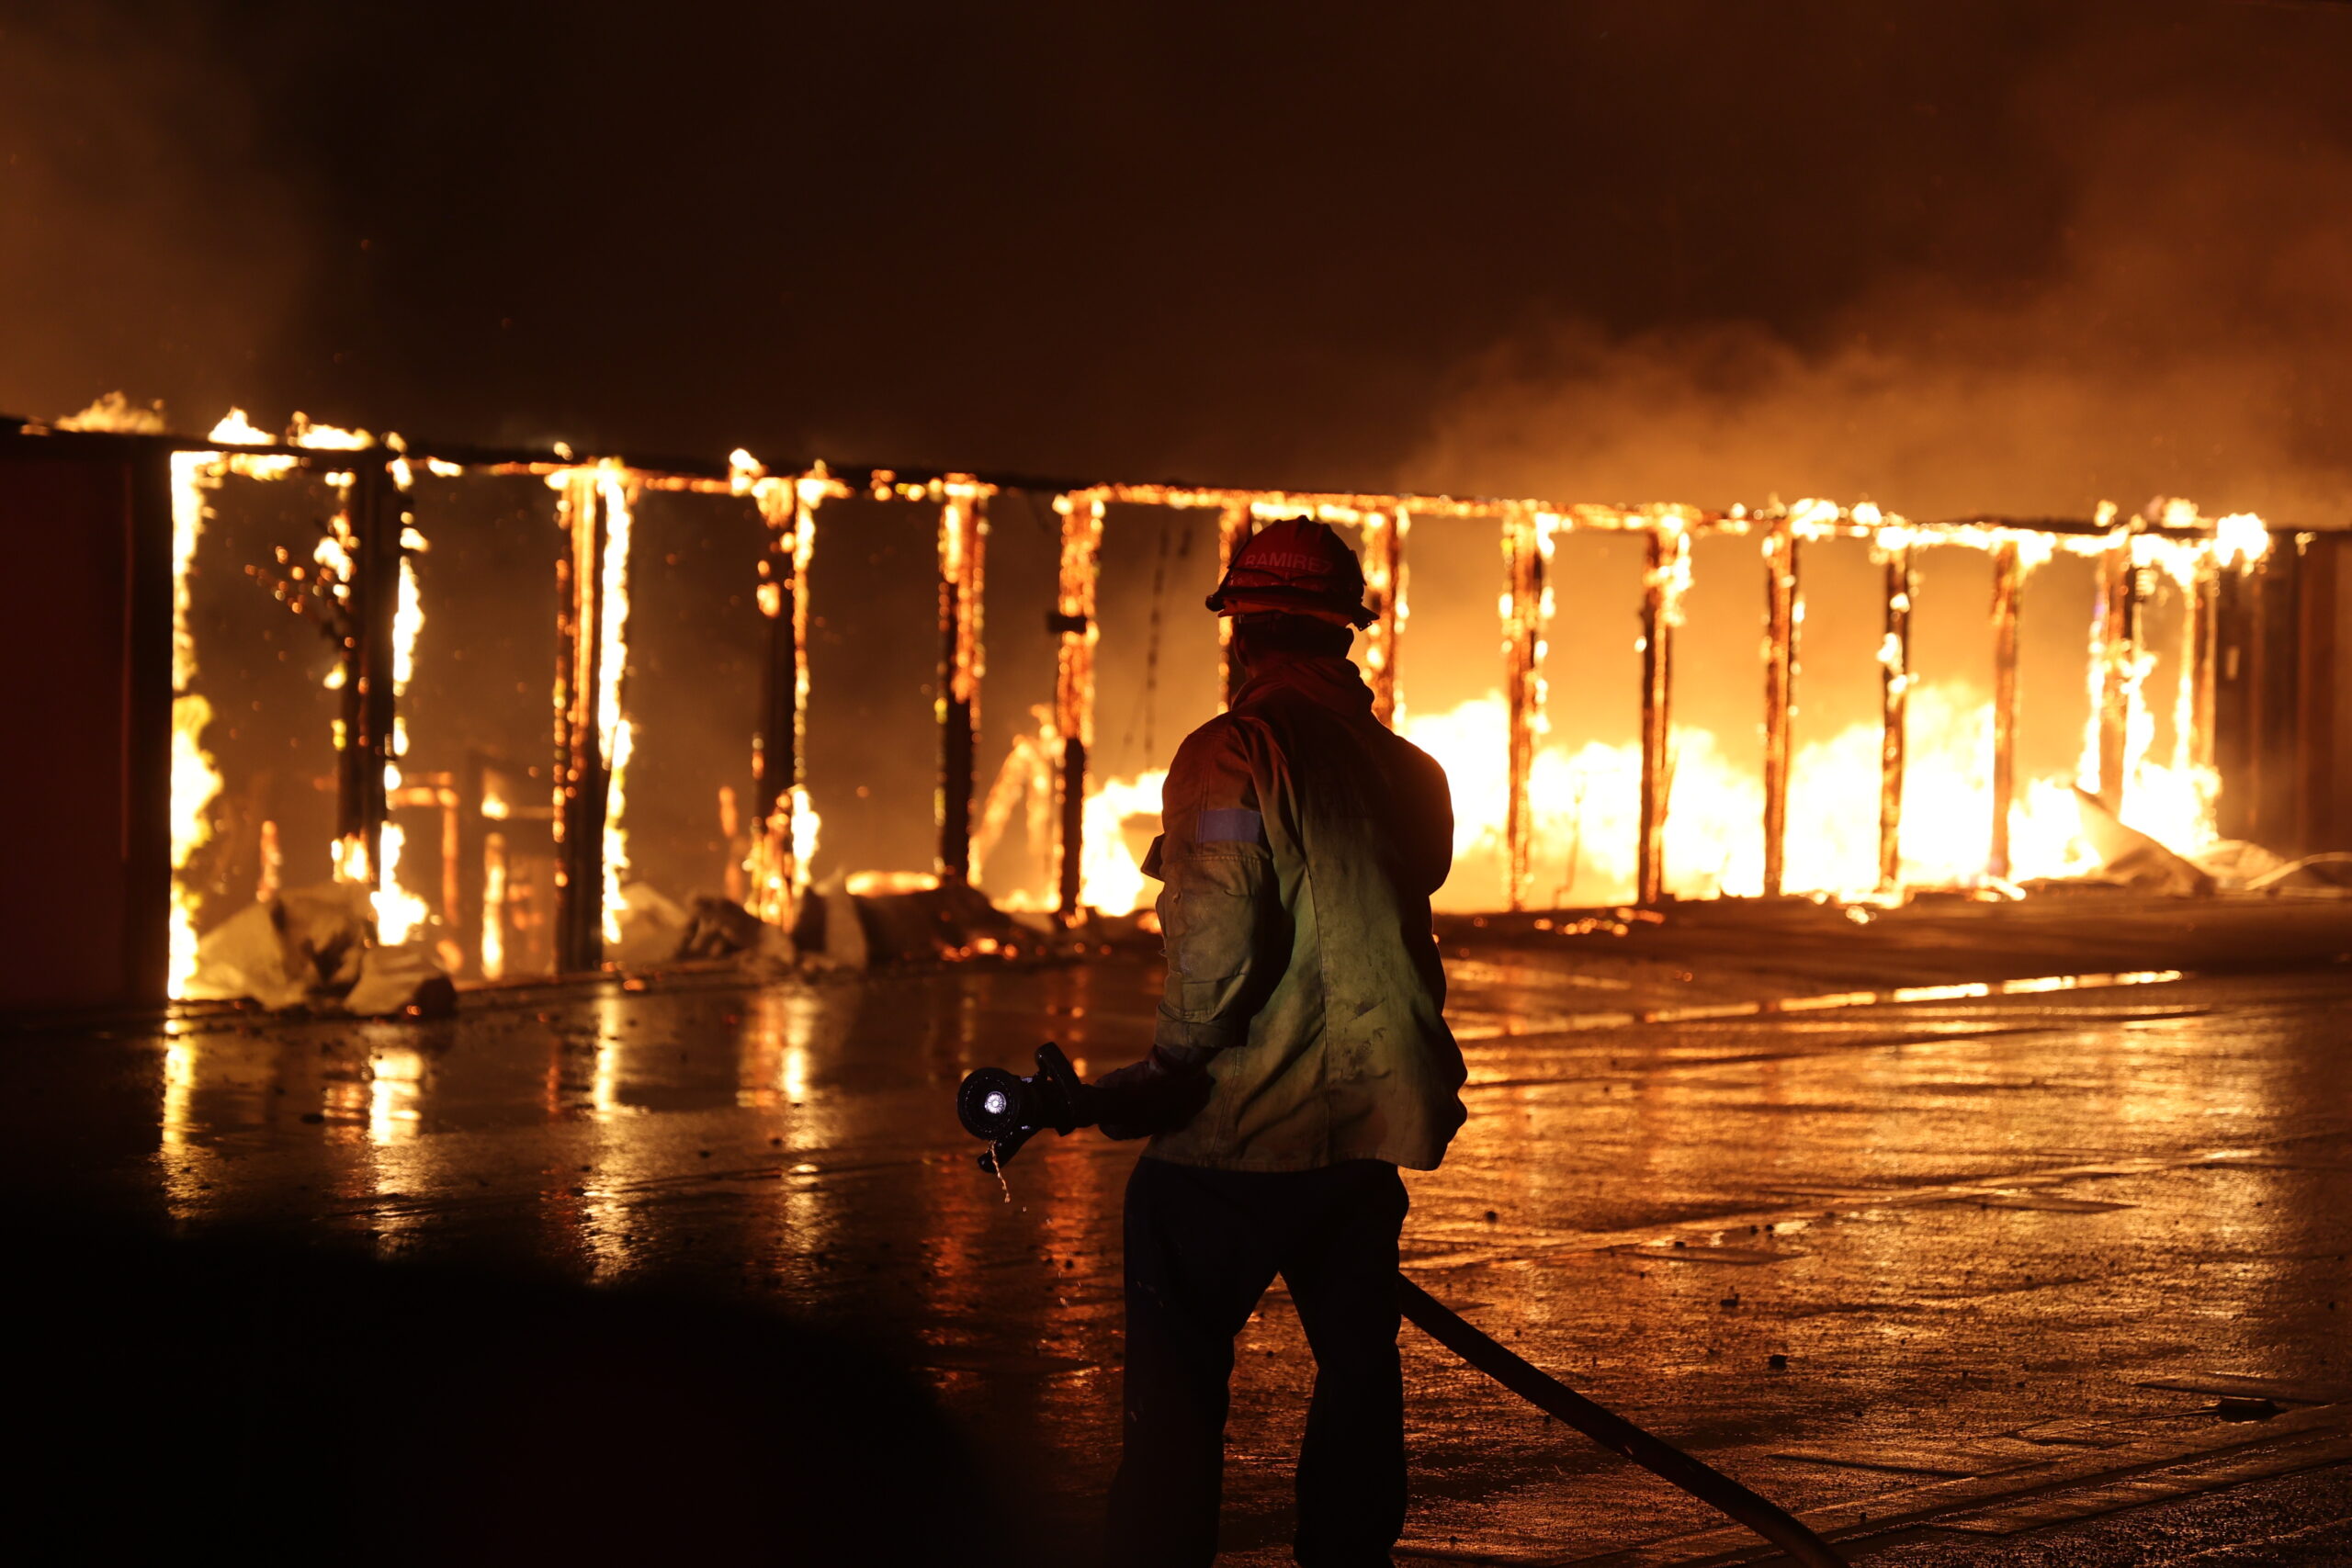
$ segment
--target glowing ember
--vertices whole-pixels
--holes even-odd
[[[845,891],[854,896],[864,897],[897,894],[902,895],[935,890],[940,885],[940,878],[934,874],[908,871],[869,871],[848,874],[844,881]]]
[[[254,895],[255,902],[266,902],[277,897],[282,886],[283,854],[276,820],[265,819],[261,825],[258,874]]]

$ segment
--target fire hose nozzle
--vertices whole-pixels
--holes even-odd
[[[1048,1128],[1064,1134],[1093,1122],[1090,1091],[1059,1045],[1050,1040],[1040,1046],[1035,1055],[1037,1072],[1027,1078],[998,1066],[978,1068],[964,1079],[957,1091],[957,1113],[964,1130],[991,1145],[978,1158],[982,1169],[996,1174],[1034,1134]]]

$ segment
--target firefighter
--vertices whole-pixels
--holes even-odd
[[[1215,1559],[1233,1341],[1277,1272],[1285,1280],[1317,1365],[1296,1477],[1295,1561],[1308,1568],[1387,1564],[1407,1510],[1396,1268],[1408,1196],[1397,1168],[1434,1169],[1462,1120],[1463,1059],[1442,1014],[1445,989],[1429,901],[1451,869],[1453,808],[1441,766],[1374,717],[1372,694],[1348,657],[1355,629],[1372,621],[1355,554],[1323,523],[1299,517],[1270,524],[1241,547],[1207,607],[1233,620],[1231,648],[1240,678],[1230,706],[1180,746],[1164,787],[1162,827],[1144,868],[1156,878],[1168,973],[1150,1055],[1103,1078],[1106,1133],[1151,1138],[1127,1185],[1125,1211],[1126,1337],[1123,1456],[1110,1496],[1106,1562],[1119,1568],[1208,1564]]]

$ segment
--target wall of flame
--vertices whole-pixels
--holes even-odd
[[[2109,505],[2084,527],[1914,523],[1874,507],[1811,500],[1751,511],[1100,484],[1059,492],[1057,701],[990,788],[951,766],[941,775],[939,875],[987,861],[965,838],[1000,834],[1025,798],[1054,842],[1048,899],[1066,919],[1140,908],[1151,894],[1128,842],[1126,824],[1157,815],[1161,773],[1101,778],[1090,768],[1099,626],[1094,592],[1109,504],[1213,509],[1223,555],[1265,519],[1306,514],[1354,531],[1363,543],[1374,622],[1363,660],[1380,713],[1444,764],[1455,792],[1457,856],[1497,863],[1509,904],[1789,892],[1883,900],[1926,886],[2014,893],[2019,881],[2078,872],[2088,861],[2075,790],[2104,799],[2122,820],[2187,854],[2216,841],[2211,700],[2215,585],[2271,549],[2269,529],[2251,514],[2208,520],[2179,500],[2126,517]],[[627,780],[637,730],[627,702],[632,502],[643,487],[746,498],[771,537],[756,592],[778,649],[771,678],[782,683],[758,752],[763,801],[745,864],[747,901],[763,919],[788,921],[820,829],[806,785],[808,578],[824,502],[854,492],[822,465],[775,474],[739,450],[724,479],[577,458],[560,449],[542,463],[502,460],[483,471],[535,474],[602,518],[593,585],[593,688],[580,710],[608,784],[594,844],[599,930],[618,942],[629,908]],[[346,465],[383,463],[405,498],[412,460],[453,476],[468,464],[408,454],[401,439],[297,421],[282,442],[232,411],[198,448],[175,455],[171,985],[179,995],[196,968],[198,932],[185,871],[208,835],[223,781],[203,740],[211,716],[189,620],[187,582],[214,490],[229,473],[266,479],[323,465],[343,505],[318,547],[317,566],[348,591],[354,550]],[[1640,734],[1623,745],[1555,739],[1547,675],[1559,541],[1592,531],[1642,537]],[[1691,541],[1702,536],[1751,540],[1769,611],[1758,703],[1766,746],[1763,778],[1733,761],[1726,736],[1674,719],[1672,649],[1693,581]],[[2062,553],[2097,562],[2100,586],[2084,645],[2090,716],[2072,773],[2013,778],[2015,594],[2027,576]],[[1789,725],[1802,677],[1804,547],[1839,538],[1863,540],[1887,570],[1880,718],[1799,742]],[[1496,678],[1486,694],[1430,710],[1410,703],[1408,538],[1457,521],[1498,527]],[[940,508],[941,717],[976,713],[986,672],[981,552],[990,485],[967,474],[909,481],[877,469],[859,493]],[[1929,547],[1981,550],[1995,561],[1994,638],[2007,680],[1991,694],[1921,681],[1908,662],[1914,552]],[[413,872],[400,825],[383,821],[375,839],[335,845],[337,874],[368,886],[379,941],[398,943],[425,932],[447,893]],[[2184,604],[2169,752],[2159,758],[2147,681],[2164,653],[2145,639],[2139,609],[2162,590]],[[427,542],[403,509],[391,662],[395,704],[406,693],[427,610],[412,559]],[[397,792],[407,729],[398,719],[383,783]],[[1570,874],[1555,885],[1538,871],[1566,858]],[[497,936],[483,931],[484,968],[497,965]]]

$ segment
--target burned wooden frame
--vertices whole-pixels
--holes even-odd
[[[1228,561],[1251,518],[1305,514],[1361,526],[1374,626],[1368,629],[1365,669],[1383,718],[1394,718],[1407,606],[1400,551],[1406,523],[1414,516],[1491,519],[1502,530],[1502,686],[1507,710],[1506,898],[1510,909],[1526,906],[1535,827],[1529,787],[1545,725],[1543,667],[1552,607],[1548,571],[1560,531],[1639,532],[1646,540],[1641,612],[1640,788],[1634,897],[1645,905],[1668,897],[1666,845],[1674,773],[1674,640],[1691,578],[1691,540],[1707,533],[1757,536],[1764,575],[1762,893],[1784,892],[1788,806],[1803,621],[1803,546],[1812,539],[1866,540],[1883,567],[1876,885],[1891,896],[1903,887],[1902,817],[1907,764],[1912,625],[1919,547],[1951,544],[1987,551],[1995,563],[1990,848],[1984,874],[2003,885],[2011,874],[2010,818],[2017,801],[2018,619],[2021,586],[2034,566],[2062,549],[2098,559],[2101,588],[2090,654],[2097,690],[2096,762],[2103,792],[2120,789],[2143,658],[2142,541],[2163,541],[2192,549],[2200,574],[2189,594],[2184,645],[2186,752],[2201,767],[2213,762],[2215,585],[2232,559],[2242,575],[2262,548],[2224,538],[2230,527],[2174,508],[2119,521],[2110,507],[2095,519],[1976,519],[1915,525],[1866,505],[1847,509],[1812,501],[1758,513],[1466,501],[1453,498],[1227,491],[1166,486],[1091,486],[1058,499],[1066,523],[1062,591],[1065,654],[1057,719],[1062,728],[1057,901],[1066,920],[1080,917],[1085,740],[1091,722],[1093,644],[1091,575],[1101,553],[1100,506],[1109,502],[1222,508],[1221,558]]]
[[[971,881],[977,728],[985,681],[985,569],[989,501],[1005,489],[1050,493],[1061,525],[1053,627],[1057,639],[1052,897],[1063,921],[1080,921],[1098,640],[1095,595],[1106,510],[1114,503],[1216,510],[1222,565],[1261,519],[1301,514],[1359,529],[1370,608],[1364,664],[1379,716],[1396,719],[1408,605],[1404,545],[1414,522],[1490,521],[1501,534],[1503,687],[1508,713],[1507,903],[1526,905],[1536,827],[1530,784],[1546,727],[1544,666],[1553,605],[1551,562],[1561,532],[1598,531],[1643,536],[1636,900],[1668,897],[1667,841],[1674,772],[1674,649],[1697,536],[1754,535],[1764,574],[1762,892],[1782,892],[1803,608],[1803,545],[1816,538],[1864,539],[1884,568],[1877,886],[1898,892],[1917,549],[1960,544],[1987,552],[1993,563],[1990,880],[2013,874],[2009,819],[2017,800],[2018,627],[2022,587],[2036,564],[2061,549],[2098,559],[2099,592],[2089,649],[2097,739],[2083,773],[2111,798],[2122,787],[2145,652],[2142,607],[2160,552],[2185,590],[2178,752],[2200,768],[2233,762],[2261,789],[2256,750],[2219,735],[2220,693],[2290,656],[2265,640],[2271,623],[2311,619],[2303,603],[2273,611],[2267,536],[2253,519],[2202,520],[2177,503],[2132,518],[1979,520],[1925,525],[1816,502],[1752,513],[1159,485],[1071,485],[1020,477],[835,475],[821,465],[773,475],[741,452],[728,465],[462,448],[339,447],[173,442],[172,482],[185,489],[203,474],[314,472],[337,485],[348,553],[337,823],[352,872],[379,892],[399,720],[393,641],[403,554],[415,536],[411,464],[442,474],[532,475],[552,487],[566,543],[559,571],[552,810],[558,852],[557,967],[596,968],[617,915],[615,788],[627,761],[625,642],[618,626],[628,570],[628,508],[641,489],[744,498],[766,532],[756,593],[769,629],[757,734],[745,901],[763,919],[785,921],[808,874],[808,578],[823,502],[855,494],[938,506],[937,875]],[[2254,621],[2248,649],[2222,648],[2224,606],[2237,602]],[[469,792],[459,781],[436,779],[397,792],[401,805]]]

